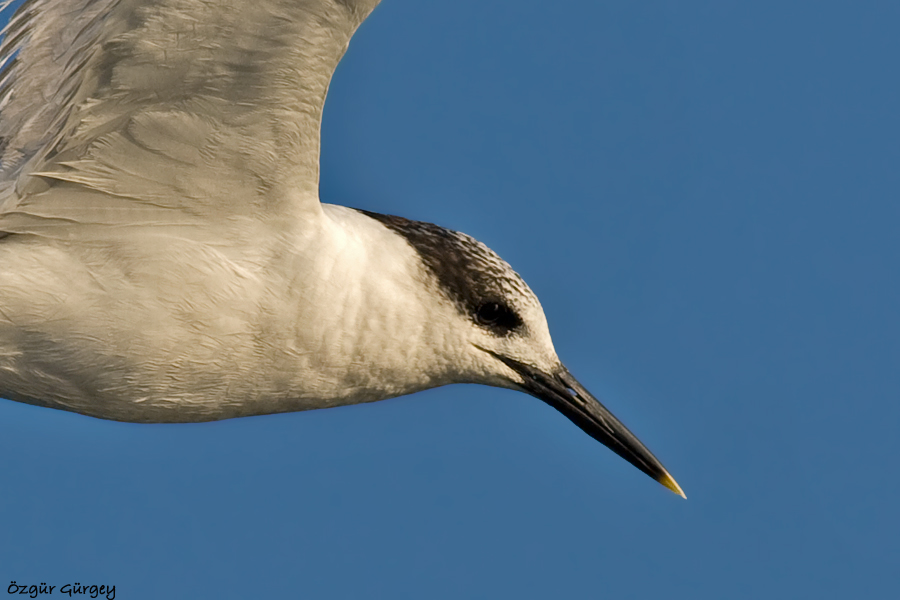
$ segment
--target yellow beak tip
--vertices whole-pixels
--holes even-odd
[[[682,489],[674,479],[667,473],[661,478],[657,481],[676,494],[680,495],[682,498],[686,499],[686,496]]]

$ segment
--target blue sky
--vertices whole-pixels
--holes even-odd
[[[889,598],[896,594],[900,522],[897,511],[900,404],[900,153],[899,4],[884,2],[635,2],[484,0],[445,2],[385,0],[359,32],[332,83],[323,126],[322,198],[327,201],[426,220],[472,234],[499,252],[522,274],[543,301],[559,354],[575,374],[654,451],[685,489],[688,501],[672,495],[534,398],[501,389],[454,386],[370,405],[195,425],[134,426],[0,401],[0,581],[115,584],[120,598],[655,598]]]

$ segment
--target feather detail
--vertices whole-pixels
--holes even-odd
[[[379,0],[82,0],[29,0],[13,15],[0,48],[0,177],[15,181],[15,191],[0,199],[0,212],[10,211],[24,198],[61,182],[140,201],[161,202],[196,213],[244,214],[253,211],[318,210],[319,131],[323,104],[331,76],[357,27]]]

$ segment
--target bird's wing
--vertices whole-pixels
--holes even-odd
[[[320,127],[323,105],[330,79],[353,34],[380,0],[27,0],[9,21],[0,50],[0,214],[14,212],[29,204],[59,203],[62,195],[82,203],[86,197],[104,197],[185,210],[196,215],[307,209],[318,205]],[[68,194],[47,194],[54,188],[66,187]]]

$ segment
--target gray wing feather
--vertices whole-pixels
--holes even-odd
[[[0,213],[8,213],[45,194],[49,186],[75,186],[121,198],[201,212],[281,210],[318,204],[319,137],[322,109],[330,79],[354,32],[380,0],[26,0],[7,25],[0,51],[0,176],[7,191],[0,198]]]

